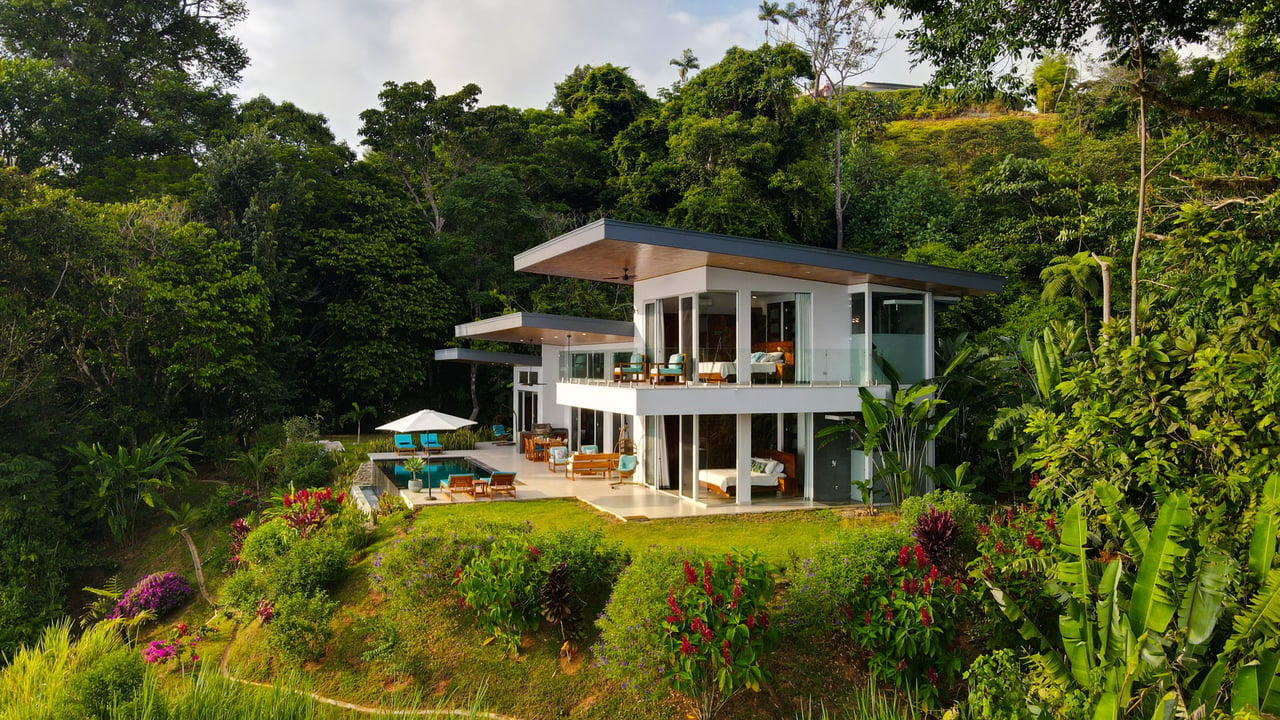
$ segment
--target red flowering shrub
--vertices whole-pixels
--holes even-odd
[[[231,539],[228,551],[230,556],[229,562],[232,568],[236,568],[242,565],[241,554],[245,540],[248,536],[252,529],[244,519],[237,519],[231,523],[230,531]]]
[[[302,489],[283,496],[282,501],[284,510],[281,515],[289,525],[295,529],[301,538],[307,537],[312,530],[322,525],[331,516],[339,512],[346,499],[346,492],[334,494],[332,488],[320,488]]]
[[[844,616],[842,626],[858,645],[870,651],[869,668],[878,678],[905,686],[917,685],[920,698],[930,702],[938,697],[940,681],[953,681],[961,668],[961,658],[954,648],[959,621],[969,605],[971,581],[964,577],[948,575],[929,559],[922,546],[917,543],[901,547],[896,562],[884,570],[864,575],[863,590],[842,608]]]
[[[991,515],[989,523],[979,524],[979,557],[969,564],[969,574],[973,578],[1000,589],[1035,621],[1049,622],[1058,615],[1059,609],[1052,594],[1046,589],[1042,568],[1054,558],[1060,535],[1055,514],[1031,505],[1021,505],[1017,509],[1010,507],[998,510]],[[1003,617],[993,604],[987,603],[983,606],[990,615],[993,622],[1002,622]]]
[[[772,626],[766,605],[772,596],[774,584],[767,564],[753,553],[748,555],[727,554],[723,560],[704,560],[700,571],[686,559],[682,563],[682,582],[668,590],[666,618],[658,631],[662,633],[661,670],[666,680],[677,690],[693,698],[701,718],[711,718],[727,700],[743,688],[757,691],[768,678],[762,662],[777,643],[778,633]]]

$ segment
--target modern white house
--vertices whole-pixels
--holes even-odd
[[[492,360],[512,364],[516,430],[531,430],[537,422],[565,428],[571,449],[593,444],[608,452],[620,437],[633,438],[641,466],[633,480],[698,503],[835,502],[861,499],[857,485],[870,471],[868,460],[842,443],[818,443],[815,433],[860,411],[862,385],[883,396],[889,388],[876,356],[893,364],[905,384],[934,376],[935,317],[968,296],[1000,291],[1004,279],[991,275],[813,247],[696,232],[605,219],[581,227],[516,256],[517,271],[631,285],[635,312],[631,322],[518,313],[458,325],[457,338],[525,343],[540,348],[536,355]]]

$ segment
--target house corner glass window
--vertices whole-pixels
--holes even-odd
[[[887,364],[895,370],[903,384],[910,384],[925,379],[926,367],[926,353],[931,349],[926,346],[925,297],[924,293],[888,292],[873,292],[871,305],[872,325],[872,349],[874,357],[874,381],[878,384],[886,384],[889,380],[883,366]]]

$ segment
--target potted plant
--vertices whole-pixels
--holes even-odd
[[[421,458],[414,457],[404,460],[404,466],[405,470],[411,473],[411,479],[408,484],[408,490],[412,492],[421,492],[423,488],[423,482],[418,478],[418,474],[424,470],[425,466],[425,461]]]

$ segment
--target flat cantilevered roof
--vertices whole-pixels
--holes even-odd
[[[634,325],[630,322],[524,312],[517,312],[476,321],[455,326],[455,337],[462,338],[533,344],[581,345],[631,342],[634,338]]]
[[[517,255],[514,264],[517,271],[622,284],[628,284],[699,267],[714,267],[844,285],[872,283],[925,290],[947,295],[972,295],[998,292],[1004,286],[1004,278],[995,275],[803,245],[776,242],[612,220],[602,219],[567,233]]]
[[[543,359],[540,355],[521,353],[513,353],[452,347],[435,350],[434,356],[436,361],[444,361],[497,366],[527,366],[540,365]]]

